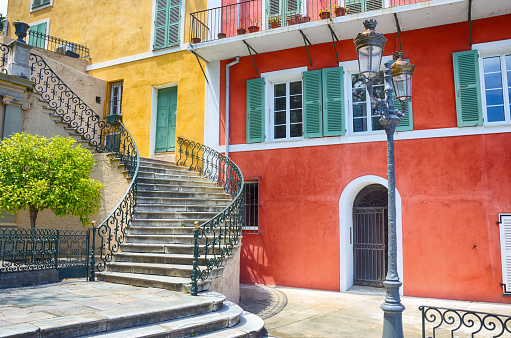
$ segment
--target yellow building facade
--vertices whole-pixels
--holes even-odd
[[[205,0],[192,1],[178,0],[99,0],[87,1],[65,0],[9,0],[7,16],[9,24],[8,36],[15,38],[12,22],[18,20],[28,23],[32,30],[89,47],[87,74],[107,81],[107,90],[103,115],[121,115],[123,122],[136,141],[141,156],[153,156],[160,153],[174,152],[175,137],[182,136],[202,143],[204,138],[204,112],[205,80],[197,58],[186,50],[189,38],[190,12],[206,9],[207,4]],[[28,43],[37,47],[48,48],[49,44],[34,43],[33,36],[28,35]]]

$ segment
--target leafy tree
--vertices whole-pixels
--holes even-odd
[[[0,141],[0,209],[12,213],[29,208],[30,214],[31,227],[35,228],[37,214],[39,210],[49,209],[60,217],[70,214],[79,218],[83,225],[89,224],[89,215],[98,212],[101,200],[101,192],[103,185],[99,182],[89,177],[94,164],[93,155],[86,149],[79,145],[75,145],[75,139],[55,136],[50,139],[41,136],[22,133]]]

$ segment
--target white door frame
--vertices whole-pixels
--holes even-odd
[[[360,177],[352,181],[344,188],[339,201],[339,224],[340,246],[340,291],[344,292],[349,290],[353,284],[353,245],[351,239],[350,233],[353,227],[353,207],[354,201],[357,195],[362,189],[371,184],[379,184],[388,188],[388,180],[378,176],[369,175]],[[403,277],[403,261],[402,238],[402,217],[401,196],[396,188],[396,224],[397,246],[397,256],[398,274],[403,285],[400,289],[400,294],[403,295],[404,286]]]

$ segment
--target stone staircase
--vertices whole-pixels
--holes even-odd
[[[120,247],[120,252],[115,253],[105,272],[97,273],[98,279],[110,282],[149,287],[155,287],[178,291],[189,292],[191,287],[191,278],[194,244],[193,234],[195,221],[203,222],[212,218],[227,206],[232,201],[222,188],[199,175],[173,163],[156,159],[141,158],[138,178],[137,201],[134,218],[128,234]],[[198,281],[198,291],[208,290],[211,280],[204,282]],[[222,267],[212,272],[211,277],[221,276]],[[199,260],[199,266],[205,262]]]

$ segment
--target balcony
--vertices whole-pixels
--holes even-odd
[[[252,52],[262,53],[302,46],[307,40],[312,44],[331,42],[335,39],[343,40],[354,38],[363,28],[362,21],[372,18],[378,20],[378,31],[384,33],[393,33],[397,31],[396,16],[402,31],[429,27],[467,21],[468,15],[469,0],[305,0],[301,2],[297,0],[253,0],[231,4],[191,13],[189,50],[196,53],[209,62],[249,55],[248,46],[252,47]],[[506,0],[494,0],[490,1],[472,1],[472,20],[511,13],[511,7]],[[334,13],[337,4],[347,9],[348,13]],[[326,10],[327,14],[319,15]],[[269,2],[271,8],[266,8]]]

